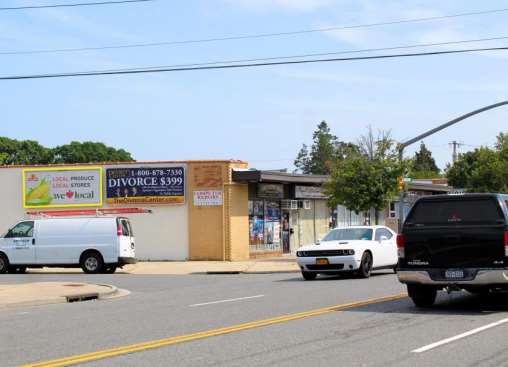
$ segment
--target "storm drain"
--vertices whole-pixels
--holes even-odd
[[[87,301],[96,300],[99,298],[99,294],[97,293],[92,293],[88,294],[85,294],[69,296],[66,296],[66,299],[68,303],[79,302]]]

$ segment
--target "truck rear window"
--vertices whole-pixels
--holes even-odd
[[[471,199],[463,200],[423,201],[417,203],[406,220],[406,224],[419,225],[450,225],[473,224],[495,224],[504,219],[502,212],[499,205],[494,199],[487,198],[485,199]]]

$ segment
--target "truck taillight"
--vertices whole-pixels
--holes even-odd
[[[508,231],[505,231],[504,236],[505,252],[505,256],[508,257]]]
[[[117,236],[122,236],[123,234],[122,228],[120,223],[117,223]]]
[[[404,258],[405,256],[405,236],[402,234],[398,234],[396,239],[398,251],[398,257],[400,258]]]

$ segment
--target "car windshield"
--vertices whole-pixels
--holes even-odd
[[[354,240],[372,240],[373,230],[369,228],[344,228],[340,229],[335,229],[329,232],[323,239],[323,241],[331,241]]]

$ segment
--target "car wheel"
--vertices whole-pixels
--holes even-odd
[[[5,273],[8,271],[9,267],[9,262],[7,256],[3,254],[0,254],[0,274]]]
[[[305,280],[312,280],[316,279],[317,275],[317,273],[309,272],[302,271],[302,275]]]
[[[437,294],[437,290],[432,287],[420,285],[407,285],[408,294],[409,296],[417,307],[426,308],[430,307],[434,304]]]
[[[103,270],[104,264],[102,257],[99,253],[95,252],[88,252],[82,255],[80,265],[82,269],[85,273],[94,274],[99,273]]]
[[[373,261],[372,255],[368,252],[365,252],[362,257],[361,263],[358,272],[359,276],[363,278],[369,278],[371,274],[372,269]]]
[[[115,265],[112,265],[105,267],[104,273],[108,274],[112,274],[116,272],[117,266]]]

